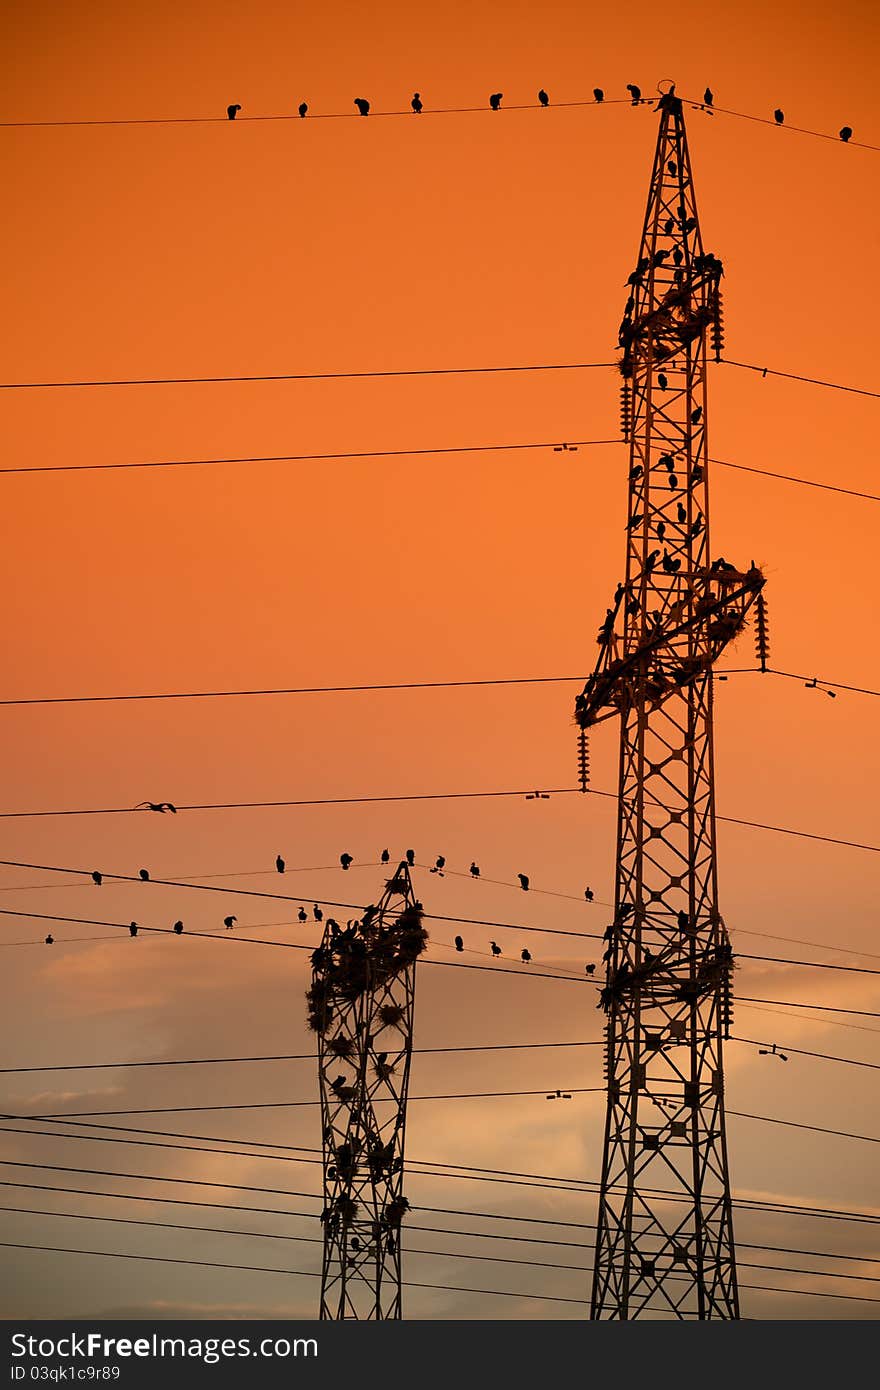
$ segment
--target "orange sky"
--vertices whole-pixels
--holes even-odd
[[[713,87],[718,105],[768,116],[780,104],[789,123],[880,144],[875,92],[876,8],[868,4],[678,5],[674,18],[645,0],[612,12],[566,3],[156,4],[12,4],[0,120],[216,115],[240,101],[243,115],[352,111],[355,95],[394,111],[422,92],[424,118],[2,129],[9,277],[0,371],[2,381],[346,371],[610,360],[643,212],[657,123],[649,107],[557,108],[429,116],[430,107],[530,103],[543,85],[556,103],[673,77],[685,96]],[[586,674],[595,661],[594,633],[624,564],[626,451],[608,446],[568,454],[523,452],[3,478],[6,696]],[[575,783],[572,685],[523,688],[2,710],[5,809],[369,795]],[[438,378],[3,392],[5,467],[615,437],[618,377],[595,371]],[[745,121],[687,113],[704,244],[725,259],[726,353],[733,359],[873,388],[878,154]],[[4,822],[6,858],[171,877],[267,870],[280,849],[292,868],[331,865],[346,848],[360,867],[287,877],[281,890],[361,902],[376,896],[383,845],[507,880],[526,870],[535,886],[609,899],[613,868],[613,806],[605,800],[558,797],[547,803],[479,802]],[[300,953],[161,938],[62,945],[91,929],[58,926],[55,947],[8,949],[7,1063],[307,1051]],[[773,665],[877,689],[875,504],[716,467],[712,482],[713,551],[766,569]],[[872,700],[745,675],[717,689],[718,811],[876,844],[877,745]],[[721,907],[739,950],[786,954],[750,931],[873,950],[876,866],[871,854],[721,825]],[[875,492],[876,401],[722,367],[711,371],[710,453],[719,458]],[[314,1314],[315,1281],[15,1253],[2,1304],[7,1316]],[[554,1108],[539,1099],[412,1105],[408,1143],[411,1156],[597,1178],[602,1097],[589,1095]],[[592,995],[571,985],[421,969],[416,1045],[598,1038]],[[311,1064],[8,1078],[7,1108],[49,1111],[311,1098]],[[737,1191],[865,1208],[877,1201],[869,1145],[730,1119],[731,1174]],[[742,1044],[728,1050],[729,1107],[866,1133],[879,1130],[872,1072],[805,1059],[771,1067]],[[4,1239],[316,1269],[317,1246],[3,1215]],[[8,908],[212,927],[236,900],[137,886],[27,888],[52,876],[4,869],[0,881]],[[7,1158],[315,1190],[316,1169],[99,1144],[9,1136]],[[601,1085],[596,1050],[416,1059],[413,1093]],[[601,932],[608,910],[466,881],[422,877],[427,910]],[[594,1220],[593,1198],[424,1179],[411,1181],[414,1204]],[[585,1297],[587,1276],[410,1255],[409,1279]],[[871,977],[742,964],[740,993],[878,1008]],[[871,1032],[742,1009],[735,1033],[880,1062]],[[157,1117],[155,1127],[317,1145],[317,1110]],[[870,1228],[741,1215],[741,1241],[872,1254]],[[411,1291],[409,1317],[580,1317],[577,1306]],[[873,1316],[872,1304],[744,1292],[746,1317]],[[505,934],[505,950],[580,971],[582,954],[529,932]],[[6,1204],[109,1213],[124,1204],[8,1190]],[[606,724],[592,741],[595,787],[614,787],[617,731]],[[237,900],[241,926],[283,921],[282,905]],[[742,1283],[814,1288],[816,1280],[742,1269]],[[42,924],[8,918],[0,940],[41,940]],[[443,960],[455,929],[435,924],[432,951]],[[752,663],[748,634],[727,664]],[[872,963],[798,946],[790,954]],[[480,928],[464,933],[473,950],[489,949]],[[486,1240],[455,1248],[502,1254]]]

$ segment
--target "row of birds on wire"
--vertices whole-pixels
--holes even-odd
[[[651,105],[654,99],[644,97],[641,88],[635,84],[625,84],[632,106]],[[693,103],[695,109],[703,110],[709,114],[714,114],[714,94],[710,87],[706,87],[702,103]],[[366,117],[371,113],[371,101],[362,97],[352,99],[359,115]],[[501,111],[504,94],[496,91],[488,96],[488,108],[494,111]],[[409,103],[414,114],[421,114],[425,109],[421,94],[415,91]],[[552,103],[548,92],[543,87],[537,91],[537,105],[546,108]],[[234,121],[242,109],[241,103],[233,103],[227,106],[227,118]],[[839,137],[845,144],[852,138],[853,129],[845,124],[839,131]],[[596,86],[592,93],[595,103],[600,104],[605,101],[605,90]],[[785,121],[784,111],[778,107],[773,110],[773,119],[777,125],[783,125]],[[308,116],[310,108],[306,101],[302,101],[297,108],[299,117],[304,119]],[[673,83],[669,93],[675,93]]]
[[[298,922],[303,925],[310,920],[323,925],[325,920],[323,909],[318,903],[314,903],[310,917],[304,906],[300,906],[297,915]],[[446,857],[439,854],[429,872],[443,877],[447,866]],[[342,871],[348,871],[355,861],[351,853],[344,852],[338,857]],[[517,879],[521,891],[529,891],[531,884],[530,875],[518,872]],[[503,948],[494,940],[489,941],[491,959],[497,959],[503,955]],[[223,917],[223,927],[229,931],[234,930],[238,919],[233,913]],[[416,852],[412,849],[406,849],[404,861],[410,869],[416,866]],[[468,867],[471,879],[480,879],[481,873],[479,865],[473,859]],[[280,874],[286,873],[287,864],[279,853],[275,860],[275,869]],[[521,948],[519,959],[524,964],[531,964],[533,957],[528,948]],[[90,876],[96,886],[103,886],[104,874],[98,870],[92,870]],[[386,847],[381,853],[379,862],[385,867],[391,863],[391,851]],[[462,954],[466,948],[461,934],[454,937],[454,950]],[[138,879],[143,882],[151,882],[150,870],[142,867],[138,872]],[[177,935],[182,935],[185,929],[182,919],[173,922],[172,931]],[[139,925],[135,920],[129,923],[130,937],[138,937]],[[173,811],[171,803],[142,803],[152,809],[159,809],[159,805]],[[585,902],[594,902],[594,891],[588,887],[584,891]],[[595,963],[585,965],[585,973],[592,977],[596,968]],[[45,938],[45,945],[55,945],[55,939],[50,932]],[[333,918],[327,918],[326,926],[337,927]]]

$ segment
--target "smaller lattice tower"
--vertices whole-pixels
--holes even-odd
[[[409,1206],[403,1191],[406,1108],[412,1048],[416,960],[427,944],[421,904],[414,897],[408,863],[402,862],[387,883],[378,905],[366,907],[360,919],[343,927],[329,917],[321,944],[312,955],[313,981],[307,996],[309,1025],[317,1035],[323,1146],[323,1254],[320,1319],[388,1320],[402,1318],[401,1222]]]

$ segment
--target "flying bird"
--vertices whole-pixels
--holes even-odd
[[[524,948],[521,952],[521,959],[523,963],[530,963],[532,958],[530,952]]]
[[[285,871],[285,861],[280,854],[276,856],[275,864],[277,872],[282,875]]]
[[[340,857],[340,863],[343,869],[347,871],[353,861],[353,857],[348,853],[343,853]]]
[[[103,878],[102,874],[98,871],[94,871],[91,873],[91,877],[94,883],[99,886],[102,884]]]
[[[477,878],[480,876],[480,871],[479,867],[476,863],[472,861],[470,867],[470,873],[472,877]]]
[[[458,952],[463,952],[464,948],[463,938],[459,935],[454,938],[455,950]]]
[[[490,108],[496,112],[500,107],[500,104],[503,97],[503,93],[497,93],[490,95],[489,102]]]
[[[492,957],[499,957],[502,953],[502,949],[494,940],[490,942],[491,951]]]
[[[852,136],[853,132],[852,128],[848,126],[844,126],[839,133],[840,139],[845,143],[849,142]]]
[[[417,114],[421,113],[423,109],[422,101],[418,92],[415,92],[411,102],[412,111]]]
[[[240,104],[232,104],[227,107],[227,115],[230,120],[234,120],[238,112],[242,109]]]
[[[306,102],[301,102],[298,108],[298,113],[300,118],[304,118],[307,114],[308,110],[308,106]]]
[[[530,882],[529,877],[521,872],[517,876],[521,887],[523,891],[528,891]]]
[[[307,914],[303,906],[301,906],[298,913],[298,920],[302,923],[307,922]]]
[[[143,881],[149,881],[150,877],[148,869],[142,868],[139,871],[139,878]]]
[[[604,93],[603,89],[597,87],[593,89],[593,95],[596,102],[600,103],[604,101]]]
[[[173,924],[173,929],[174,933],[179,935],[183,933],[184,927],[183,923],[180,919]]]
[[[138,927],[136,922],[131,922],[129,927],[130,935],[133,938],[137,936],[138,932]]]
[[[626,90],[630,93],[632,100],[632,105],[634,106],[638,105],[641,99],[641,90],[637,85],[631,84],[627,84]]]
[[[224,925],[227,930],[232,930],[237,918],[235,915],[230,915],[224,918]]]
[[[545,107],[549,105],[549,96],[545,90],[541,89],[538,93],[538,99],[542,107]]]
[[[370,104],[368,100],[360,98],[355,98],[354,102],[361,116],[368,116],[370,109]]]
[[[406,852],[406,861],[409,867],[414,867],[415,863],[415,851],[409,848]]]
[[[784,121],[784,113],[781,109],[777,108],[774,112],[774,120],[778,125],[782,125]]]

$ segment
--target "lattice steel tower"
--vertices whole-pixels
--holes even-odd
[[[717,902],[713,765],[712,665],[741,629],[765,581],[755,565],[743,572],[721,558],[710,562],[706,401],[707,336],[721,355],[720,260],[703,251],[681,104],[673,89],[659,100],[660,125],[640,252],[620,330],[623,426],[630,446],[626,576],[600,629],[598,664],[576,703],[582,788],[588,785],[587,729],[616,715],[621,720],[615,911],[606,935],[607,976],[599,1001],[607,1013],[607,1109],[591,1314],[594,1319],[736,1319],[739,1315],[725,1131],[722,1041],[729,1025],[732,952]]]
[[[387,884],[378,906],[366,907],[361,919],[342,928],[331,917],[326,923],[321,946],[312,954],[313,982],[307,995],[309,1024],[317,1035],[323,1142],[324,1208],[321,1217],[324,1234],[320,1319],[386,1320],[402,1318],[400,1226],[409,1205],[403,1191],[405,1120],[412,1042],[416,961],[427,943],[420,904],[414,898],[408,864],[403,861]]]

